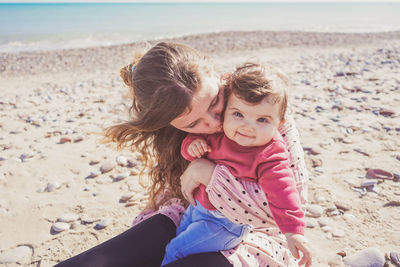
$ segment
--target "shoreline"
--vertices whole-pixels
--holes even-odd
[[[127,57],[131,56],[132,52],[135,48],[142,47],[146,45],[153,45],[159,42],[166,41],[184,43],[204,53],[211,54],[220,54],[227,51],[231,52],[240,51],[253,51],[262,49],[303,46],[308,47],[316,46],[325,47],[333,47],[366,46],[387,41],[393,41],[400,40],[400,31],[396,31],[371,33],[331,33],[288,31],[262,31],[240,32],[228,31],[230,32],[210,33],[193,35],[171,38],[166,38],[115,45],[105,46],[99,46],[84,48],[75,48],[56,50],[25,51],[13,53],[0,52],[0,74],[10,76],[18,75],[22,72],[26,74],[36,74],[44,71],[52,73],[56,72],[79,69],[88,70],[92,69],[95,62],[101,62],[105,65],[119,66]],[[60,64],[64,68],[57,68]]]

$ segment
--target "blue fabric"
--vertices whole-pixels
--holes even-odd
[[[210,211],[206,209],[197,202],[197,206],[190,205],[185,212],[178,228],[177,229],[177,236],[169,242],[166,248],[166,253],[163,261],[162,266],[188,255],[205,252],[210,252],[230,249],[238,245],[246,234],[250,231],[251,227],[250,225],[235,224],[226,218],[218,211]]]

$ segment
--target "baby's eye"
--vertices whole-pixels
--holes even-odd
[[[266,123],[269,121],[265,118],[259,118],[258,117],[257,122]]]
[[[243,115],[239,112],[235,112],[232,114],[236,117],[243,118]]]

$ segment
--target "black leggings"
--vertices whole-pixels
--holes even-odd
[[[165,215],[157,214],[131,228],[123,233],[109,240],[56,265],[56,267],[110,267],[108,266],[123,267],[127,266],[134,267],[159,267],[163,259],[166,246],[169,242],[176,234],[176,225]],[[211,252],[207,253],[195,254],[180,259],[165,266],[172,267],[195,267],[199,266],[216,267],[230,267],[232,266],[226,258],[219,252]]]

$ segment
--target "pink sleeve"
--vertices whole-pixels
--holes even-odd
[[[304,234],[305,223],[304,220],[304,214],[301,207],[301,202],[299,193],[296,188],[296,185],[292,170],[290,169],[288,161],[288,155],[284,143],[276,140],[268,150],[264,151],[262,161],[258,167],[257,174],[260,186],[267,196],[269,207],[276,223],[282,232],[285,233],[289,232],[292,233]]]
[[[188,148],[189,146],[194,140],[199,139],[204,139],[204,137],[200,135],[198,135],[188,134],[184,139],[182,142],[181,149],[181,153],[184,158],[189,161],[192,161],[198,158],[195,157],[192,157],[188,152]]]

